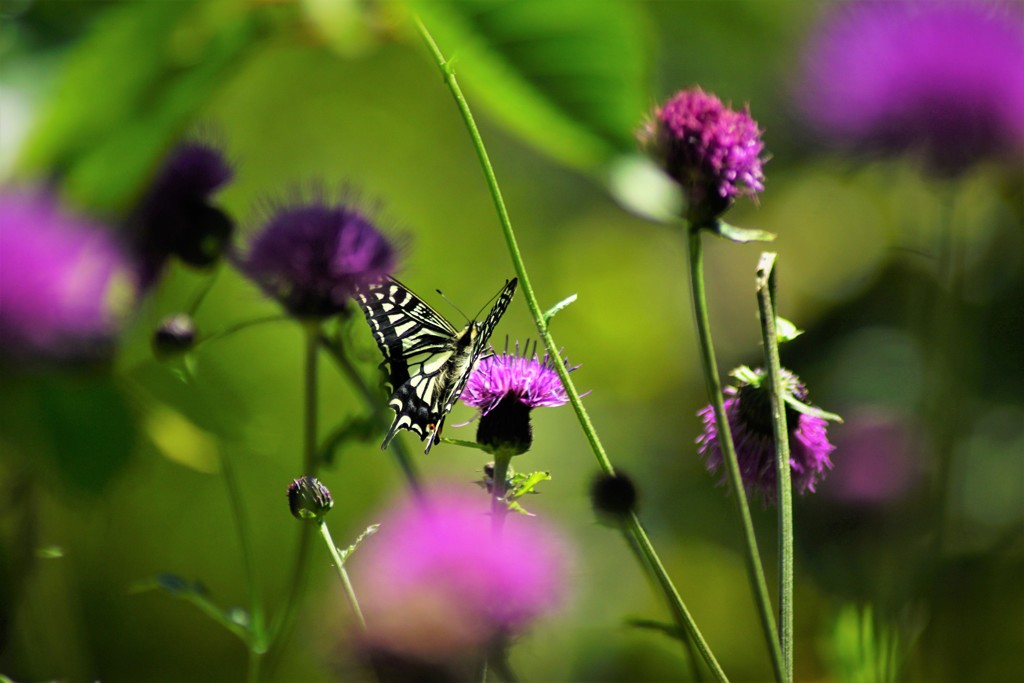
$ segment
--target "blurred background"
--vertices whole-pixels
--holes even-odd
[[[765,132],[767,183],[757,202],[739,200],[728,221],[777,233],[780,312],[807,332],[782,350],[782,361],[810,387],[810,401],[846,418],[830,429],[835,467],[815,493],[796,499],[796,680],[877,681],[884,652],[895,650],[899,681],[1017,681],[1024,672],[1024,375],[1024,176],[1021,161],[981,160],[955,177],[932,178],[913,155],[851,156],[814,134],[797,105],[802,53],[826,6],[802,2],[357,2],[353,0],[162,2],[6,0],[0,4],[0,173],[6,186],[47,183],[75,210],[115,226],[146,186],[167,149],[190,134],[217,141],[236,167],[235,179],[218,196],[244,248],[265,204],[309,183],[347,189],[404,248],[399,277],[454,321],[461,317],[431,292],[438,288],[471,315],[514,273],[477,160],[453,101],[411,22],[417,11],[454,64],[488,148],[542,307],[578,294],[553,325],[612,461],[633,476],[641,492],[641,516],[695,619],[731,680],[768,680],[771,672],[746,578],[731,502],[695,453],[705,395],[695,344],[682,232],[624,209],[609,189],[612,170],[634,151],[633,133],[656,104],[695,84],[750,112]],[[221,607],[247,604],[239,541],[218,462],[233,459],[269,611],[280,609],[298,530],[283,496],[288,482],[301,474],[303,334],[291,320],[253,326],[199,346],[183,364],[154,360],[150,335],[164,315],[187,309],[211,274],[173,264],[134,311],[114,357],[99,367],[3,368],[0,414],[0,672],[15,680],[218,681],[242,679],[247,655],[239,641],[187,602],[161,591],[133,591],[139,582],[167,572],[201,584]],[[534,413],[535,447],[513,463],[521,471],[550,470],[552,478],[526,506],[561,529],[573,545],[572,597],[564,610],[534,627],[514,647],[511,662],[523,680],[609,681],[689,680],[681,648],[662,633],[629,627],[627,619],[669,619],[618,533],[595,522],[586,491],[598,468],[569,406]],[[753,275],[761,247],[708,239],[706,270],[721,373],[761,358]],[[359,676],[342,654],[349,614],[324,556],[314,552],[313,576],[296,635],[275,680],[330,681]],[[320,477],[336,494],[331,533],[344,546],[405,491],[398,469],[375,435],[342,447]],[[278,312],[278,305],[224,266],[194,318],[204,335]],[[484,464],[480,452],[443,445],[422,457],[418,442],[403,434],[428,479],[473,482]],[[320,369],[323,432],[366,410],[326,357]],[[958,282],[949,288],[937,263],[942,215],[953,215]],[[495,345],[536,336],[520,297],[497,328]],[[775,509],[751,506],[767,570],[774,587]],[[472,440],[471,411],[459,404],[448,421],[448,436]],[[356,354],[370,374],[378,354],[367,332]]]

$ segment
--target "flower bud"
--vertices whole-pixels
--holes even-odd
[[[197,332],[194,320],[188,314],[179,313],[165,317],[157,328],[152,337],[151,344],[155,356],[161,360],[169,359],[186,352],[192,348],[195,342]]]
[[[288,487],[289,508],[293,516],[300,520],[313,519],[321,519],[333,506],[333,501],[329,490],[316,478],[306,476],[295,480]]]
[[[590,491],[591,502],[596,514],[604,521],[622,522],[635,511],[638,497],[636,488],[629,476],[621,472],[613,474],[601,473],[593,480]]]

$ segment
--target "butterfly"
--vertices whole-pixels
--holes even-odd
[[[438,442],[445,418],[460,396],[477,361],[488,352],[488,341],[495,327],[505,312],[517,288],[517,278],[507,281],[486,318],[482,322],[471,321],[460,331],[401,283],[388,277],[380,283],[359,290],[355,297],[369,324],[375,339],[384,357],[380,367],[385,371],[390,398],[388,404],[395,412],[395,418],[380,448],[385,449],[400,429],[408,429],[427,442],[425,454]]]

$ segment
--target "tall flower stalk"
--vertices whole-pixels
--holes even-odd
[[[443,75],[446,84],[451,91],[475,149],[494,203],[505,240],[529,310],[548,355],[555,358],[559,357],[559,348],[550,333],[547,322],[529,278],[496,177],[480,133],[451,66],[422,22],[417,19],[417,28]],[[637,515],[633,513],[629,516],[628,529],[646,563],[646,568],[662,590],[666,601],[681,631],[693,640],[702,658],[717,680],[723,681],[727,679],[668,575]],[[555,363],[555,369],[564,387],[590,446],[603,472],[614,476],[615,470],[599,438],[566,367],[560,363]]]
[[[395,248],[367,217],[351,205],[331,200],[318,190],[307,196],[294,197],[291,202],[274,207],[263,228],[253,239],[247,253],[238,259],[240,269],[300,323],[304,333],[303,412],[302,467],[304,477],[315,478],[320,463],[318,443],[318,358],[324,321],[345,311],[358,288],[379,282],[394,270],[397,259]],[[309,555],[314,529],[308,523],[301,528],[283,610],[269,629],[267,648],[273,646],[279,654],[293,630],[307,580]]]
[[[791,674],[782,653],[751,517],[725,405],[711,333],[703,270],[702,232],[722,234],[738,230],[725,225],[719,218],[739,196],[755,197],[763,188],[762,145],[759,128],[747,111],[733,111],[716,97],[697,88],[677,92],[664,106],[656,109],[647,125],[639,133],[640,142],[667,175],[677,182],[686,204],[683,213],[688,241],[690,290],[697,327],[702,368],[718,434],[718,442],[735,511],[743,533],[747,571],[776,679],[780,681],[789,680]]]
[[[748,576],[754,596],[762,629],[771,658],[776,681],[787,680],[786,669],[779,641],[778,634],[750,513],[723,398],[722,388],[711,335],[703,271],[703,249],[700,230],[690,229],[688,238],[689,254],[689,270],[692,302],[697,326],[701,361],[708,397],[714,413],[719,435],[719,443],[722,449],[728,485],[734,505],[734,510],[740,522],[746,551],[744,555]]]
[[[757,292],[765,363],[773,422],[777,489],[778,531],[778,599],[779,641],[785,668],[787,681],[793,681],[793,601],[794,589],[792,492],[789,435],[785,405],[782,399],[783,382],[775,314],[774,269],[775,253],[764,253],[757,270]]]

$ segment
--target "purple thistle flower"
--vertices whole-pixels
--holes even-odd
[[[948,2],[851,2],[828,14],[806,49],[799,102],[808,119],[826,136],[847,147],[866,147],[895,154],[910,149],[923,153],[929,170],[940,175],[956,175],[981,158],[1020,153],[1024,146],[1024,12],[1019,5],[1000,5],[973,0],[956,0]]]
[[[65,211],[54,198],[42,192],[23,191],[0,194],[0,353],[15,358],[85,359],[104,356],[110,352],[124,317],[134,303],[137,290],[135,267],[126,257],[111,234],[98,225]]]
[[[292,315],[305,318],[323,318],[341,312],[357,289],[379,282],[395,270],[398,252],[384,235],[359,211],[347,205],[331,203],[318,194],[310,201],[277,208],[251,243],[249,253],[241,259],[241,270],[270,296],[279,300]]]
[[[537,518],[515,515],[507,516],[501,534],[493,533],[489,499],[454,490],[434,492],[422,506],[409,501],[386,514],[379,531],[354,557],[354,579],[368,627],[363,645],[374,654],[384,653],[429,662],[445,662],[478,656],[479,650],[498,639],[519,634],[540,616],[553,610],[563,600],[565,557],[563,543]]]
[[[143,278],[148,285],[156,279],[169,257],[176,256],[189,265],[203,267],[211,265],[219,258],[230,241],[234,226],[229,217],[212,203],[211,196],[233,178],[233,169],[219,149],[205,143],[191,141],[180,144],[169,153],[143,197],[131,220],[135,246],[143,262]]]
[[[476,441],[493,449],[508,448],[518,454],[526,452],[532,444],[531,410],[538,407],[557,407],[568,402],[568,396],[554,366],[554,362],[547,353],[542,360],[537,356],[535,343],[533,352],[520,355],[517,342],[515,354],[504,353],[483,358],[474,369],[461,396],[461,400],[467,405],[481,411]]]
[[[764,188],[761,132],[746,108],[738,112],[724,105],[719,98],[698,88],[692,88],[678,93],[653,113],[653,118],[639,133],[641,144],[668,174],[684,188],[688,202],[687,217],[694,226],[712,220],[726,210],[737,196],[745,195],[753,197]]]
[[[767,377],[763,370],[752,371],[743,368],[732,374],[739,379],[739,387],[726,386],[724,405],[733,439],[742,479],[747,490],[760,494],[767,503],[776,499],[776,471],[773,423],[768,389],[760,384]],[[799,493],[814,492],[817,484],[833,466],[829,454],[836,449],[827,439],[827,422],[824,418],[797,411],[787,403],[786,408],[793,487]],[[713,408],[709,404],[698,413],[704,424],[704,431],[697,441],[699,454],[704,457],[707,469],[714,474],[724,465]],[[783,369],[783,391],[801,403],[807,398],[807,390],[795,375]],[[720,482],[726,482],[725,471]]]

